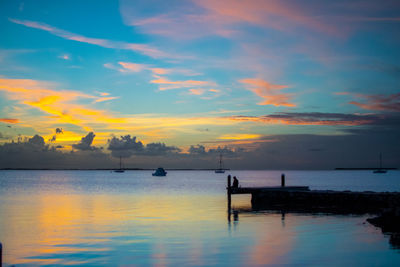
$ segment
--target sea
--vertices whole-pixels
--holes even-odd
[[[226,186],[228,174],[238,177],[240,186],[279,186],[282,172],[286,177],[286,185],[308,186],[312,189],[347,190],[358,191],[400,191],[400,171],[389,171],[385,174],[375,174],[371,171],[272,171],[232,170],[220,175],[210,171],[189,171],[169,170],[166,177],[151,176],[152,171],[130,170],[120,173],[103,170],[99,171],[31,170],[1,170],[0,175],[0,237],[3,266],[226,266],[400,266],[400,249],[391,244],[389,235],[365,221],[370,215],[341,215],[290,213],[283,214],[271,211],[255,211],[251,210],[250,195],[232,195],[233,216],[228,220]]]

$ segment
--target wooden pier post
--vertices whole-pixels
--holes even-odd
[[[282,174],[281,177],[281,187],[285,187],[285,174]]]
[[[3,254],[2,251],[3,253],[2,248],[2,244],[0,241],[0,267],[2,267],[2,256]]]
[[[228,175],[227,178],[227,205],[228,217],[228,221],[230,221],[231,213],[231,175]]]

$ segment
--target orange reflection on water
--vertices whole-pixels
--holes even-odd
[[[250,265],[259,265],[279,262],[280,257],[291,249],[294,234],[283,228],[279,215],[255,217],[239,214],[239,221],[229,226],[226,215],[226,200],[224,195],[169,195],[153,193],[149,195],[143,194],[105,194],[101,195],[61,194],[24,195],[8,199],[9,206],[2,212],[7,218],[8,224],[1,227],[2,241],[6,250],[5,259],[6,264],[35,264],[39,265],[50,264],[60,265],[81,264],[107,264],[120,258],[135,260],[145,258],[147,263],[158,266],[164,266],[176,263],[195,265],[208,265],[219,264],[227,257],[237,258],[237,263],[246,263]],[[249,201],[248,197],[236,197],[235,204],[243,207]],[[247,241],[242,243],[243,238]]]
[[[258,230],[259,232],[259,237],[256,241],[256,243],[251,249],[249,257],[249,262],[252,266],[270,264],[275,264],[282,263],[282,257],[289,252],[293,245],[294,241],[295,234],[290,227],[289,229],[284,228],[285,223],[279,214],[269,214],[269,220],[265,220],[265,217],[260,219],[264,219],[265,226]]]
[[[140,226],[152,225],[152,229],[156,232],[157,238],[163,240],[175,235],[176,231],[169,232],[164,230],[178,225],[181,230],[191,232],[192,240],[201,236],[201,232],[192,231],[190,222],[209,222],[226,219],[223,211],[216,209],[214,214],[210,214],[210,209],[202,209],[203,205],[214,205],[222,199],[218,197],[204,201],[204,197],[198,196],[177,196],[163,195],[151,196],[141,195],[137,196],[125,195],[45,195],[27,195],[9,199],[9,203],[15,203],[8,206],[2,212],[8,223],[0,230],[3,234],[2,241],[6,250],[5,257],[6,262],[12,264],[32,263],[39,264],[71,264],[70,260],[64,259],[65,255],[72,253],[97,252],[107,251],[111,239],[127,234],[123,231],[130,231],[133,225]],[[165,254],[157,252],[154,256],[161,262]],[[131,242],[141,242],[140,239]]]

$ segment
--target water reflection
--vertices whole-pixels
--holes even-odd
[[[149,185],[157,185],[158,180],[148,181],[148,177],[134,179],[128,176],[113,184],[102,177],[75,177],[71,172],[60,180],[46,174],[40,179],[40,186],[28,176],[28,183],[33,184],[30,191],[19,185],[6,194],[0,194],[0,239],[4,247],[4,262],[8,265],[14,264],[30,266],[35,265],[161,265],[192,266],[215,265],[256,266],[270,264],[295,264],[307,266],[330,262],[335,265],[364,265],[374,262],[372,258],[378,259],[381,264],[400,263],[400,254],[388,249],[387,241],[379,231],[368,225],[359,225],[364,219],[359,217],[318,216],[284,213],[275,213],[251,210],[249,196],[235,196],[232,205],[231,222],[227,222],[225,179],[219,182],[196,180],[197,188],[193,189],[187,185],[189,178],[176,176],[172,171],[167,181],[173,189],[155,188]]]

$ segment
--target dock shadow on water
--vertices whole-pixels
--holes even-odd
[[[252,209],[250,195],[235,195],[232,199],[231,222],[227,221],[226,177],[220,177],[209,172],[188,172],[169,171],[167,177],[152,177],[150,171],[126,171],[121,174],[98,171],[62,171],[52,172],[48,171],[26,172],[0,172],[0,241],[3,245],[3,266],[80,265],[100,266],[105,265],[120,266],[127,265],[150,266],[154,265],[179,266],[227,266],[294,265],[311,266],[328,262],[332,265],[367,265],[372,262],[387,265],[400,262],[400,252],[389,248],[387,240],[379,230],[364,222],[367,217],[338,215],[326,216],[311,214],[273,212]],[[238,172],[238,177],[266,177],[268,172]]]

